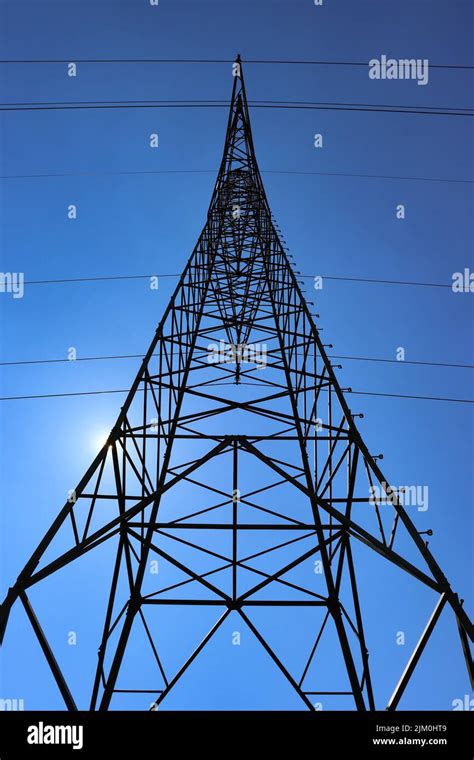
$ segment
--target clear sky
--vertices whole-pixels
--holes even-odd
[[[314,275],[451,284],[452,273],[473,267],[472,120],[464,116],[322,110],[250,109],[256,150],[270,204],[321,318],[325,336],[337,355],[391,359],[402,346],[407,362],[390,363],[342,359],[341,383],[359,391],[472,399],[472,369],[407,364],[411,361],[473,365],[472,293],[454,293],[448,288],[387,285],[326,279],[322,290],[311,292]],[[203,225],[221,155],[227,117],[226,108],[145,109],[0,111],[0,267],[3,272],[24,272],[26,280],[161,274],[158,291],[150,289],[148,279],[27,285],[22,300],[0,292],[2,362],[67,358],[68,348],[75,347],[78,358],[143,354]],[[473,70],[432,68],[427,86],[411,81],[370,81],[366,67],[308,66],[245,63],[246,59],[365,62],[383,54],[397,58],[427,58],[432,65],[474,65],[472,4],[466,0],[325,0],[321,8],[309,0],[159,2],[154,8],[145,0],[105,2],[0,2],[1,59],[231,59],[242,54],[249,100],[384,104],[454,109],[473,108]],[[2,471],[0,596],[5,593],[97,451],[116,418],[123,394],[1,401]],[[373,452],[384,452],[384,469],[392,483],[429,486],[429,509],[414,516],[420,530],[433,529],[430,547],[454,588],[472,611],[472,405],[363,395],[352,398],[352,409],[366,413],[359,426]],[[66,64],[4,64],[0,64],[1,103],[88,101],[229,100],[232,83],[230,64],[78,64],[77,77],[68,77]],[[280,682],[266,658],[249,639],[239,648],[239,666],[221,678],[218,672],[190,675],[187,689],[177,690],[169,707],[221,707],[300,708],[300,702]],[[128,388],[137,370],[140,359],[2,366],[1,397]],[[39,594],[35,608],[56,642],[62,667],[79,685],[97,641],[87,609],[80,615],[74,602],[89,583],[92,609],[101,607],[96,577],[75,573],[57,587],[58,596]],[[446,612],[401,708],[448,709],[469,690],[453,616]],[[0,697],[23,698],[27,708],[62,708],[62,703],[19,607],[13,610],[2,656]],[[373,642],[379,668],[387,674],[380,693],[382,701],[401,672],[434,604],[409,600],[410,616],[402,624],[390,593],[374,581],[371,616],[381,619],[380,639]],[[194,636],[176,612],[175,628],[191,647]],[[282,645],[295,652],[299,640],[287,638],[284,620],[279,631]],[[408,644],[397,647],[394,634],[402,627]],[[76,648],[66,645],[69,630],[79,633]],[[150,133],[159,133],[159,149],[149,148]],[[314,148],[314,134],[323,134],[323,148]],[[68,219],[68,205],[77,205],[77,219]],[[397,204],[405,205],[405,219],[396,219]],[[228,646],[227,629],[219,646]]]

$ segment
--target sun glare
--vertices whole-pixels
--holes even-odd
[[[94,443],[94,447],[98,450],[102,449],[103,447],[106,443],[108,439],[108,433],[104,432],[101,432],[95,436]]]

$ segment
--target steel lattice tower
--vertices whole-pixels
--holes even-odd
[[[236,615],[246,630],[250,630],[309,710],[317,693],[308,681],[323,637],[329,634],[343,661],[348,687],[342,693],[335,684],[331,693],[350,695],[357,710],[376,709],[355,552],[359,546],[434,593],[435,608],[387,705],[395,710],[445,606],[453,610],[471,682],[474,673],[469,642],[473,637],[473,625],[427,546],[362,439],[336,375],[272,219],[255,156],[240,58],[234,68],[233,89],[223,156],[205,224],[108,439],[11,588],[1,608],[1,637],[3,641],[12,604],[21,601],[68,709],[77,709],[73,696],[29,599],[30,588],[107,543],[114,553],[109,575],[99,581],[111,584],[90,698],[90,710],[108,710],[120,688],[120,672],[134,629],[140,626],[153,657],[155,671],[150,673],[150,689],[128,687],[127,692],[148,692],[141,709],[160,704],[204,649],[229,615]],[[169,605],[215,608],[215,623],[173,674],[165,672],[149,617]],[[290,625],[297,608],[309,608],[318,616],[303,671],[296,674],[255,622],[255,608],[284,610]],[[322,579],[316,591],[304,579],[302,568],[319,561]],[[153,557],[170,569],[167,585],[148,571]],[[59,535],[64,535],[58,552],[53,548]]]

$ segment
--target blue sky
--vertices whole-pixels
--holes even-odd
[[[404,347],[407,360],[472,364],[472,293],[455,294],[448,288],[412,287],[325,280],[323,289],[312,293],[312,275],[450,283],[453,272],[473,267],[472,131],[469,118],[413,114],[251,109],[255,146],[270,204],[300,271],[307,276],[306,292],[320,314],[325,337],[340,355],[394,359],[397,348]],[[203,225],[221,155],[227,116],[226,108],[2,112],[0,120],[1,271],[23,271],[27,280],[181,272]],[[380,56],[428,58],[431,64],[473,65],[472,8],[467,1],[341,2],[325,0],[322,8],[310,2],[166,2],[62,2],[0,3],[2,59],[156,58],[269,59],[364,61]],[[112,426],[123,395],[1,401],[2,467],[1,596],[13,581]],[[360,427],[372,451],[384,453],[384,469],[392,482],[429,485],[430,509],[415,516],[420,529],[435,531],[429,545],[452,584],[472,610],[472,412],[469,404],[356,396],[351,407],[366,413]],[[70,346],[82,357],[145,353],[177,278],[169,276],[153,292],[146,279],[27,286],[23,300],[0,293],[2,361],[66,358]],[[230,64],[214,64],[107,65],[79,64],[76,78],[67,77],[65,64],[0,65],[1,102],[181,99],[228,100],[232,83]],[[473,71],[431,68],[428,86],[411,81],[371,81],[365,68],[244,64],[248,99],[391,104],[472,109]],[[1,396],[9,396],[127,388],[137,371],[139,359],[2,367]],[[472,399],[472,369],[344,360],[340,383],[355,390]],[[227,692],[215,672],[204,695],[198,673],[169,707],[217,707],[233,696],[241,707],[299,707],[292,694],[278,688],[273,668],[250,641],[237,651],[243,662],[227,674]],[[469,690],[454,623],[447,611],[402,708],[446,709]],[[27,628],[21,609],[14,609],[2,654],[2,697],[24,697],[27,707],[62,707]],[[60,622],[57,642],[65,668],[80,680],[86,649],[66,647],[64,631],[79,630],[79,641],[93,645],[92,623],[77,616],[61,585],[61,609],[46,596],[37,602],[44,616]],[[393,643],[398,623],[384,589],[374,584],[385,623],[374,648],[388,641],[386,690],[402,670],[410,651]],[[414,598],[406,641],[414,645],[434,601],[425,607]],[[249,662],[266,688],[256,688],[248,678]],[[159,133],[160,148],[149,148],[149,134]],[[407,218],[396,220],[395,207],[404,203]],[[314,133],[323,134],[324,148],[313,148]],[[77,205],[77,220],[67,219],[68,204]],[[454,180],[458,182],[387,178],[393,176]],[[81,586],[80,577],[71,575],[69,582]],[[298,639],[286,643],[294,652]]]

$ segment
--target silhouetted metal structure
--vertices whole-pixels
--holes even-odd
[[[27,596],[31,587],[107,542],[114,542],[115,560],[89,709],[108,710],[117,691],[154,695],[153,709],[161,703],[233,611],[249,628],[309,710],[318,694],[306,680],[323,636],[329,629],[343,657],[348,689],[323,693],[350,695],[357,710],[376,708],[353,550],[360,543],[437,595],[436,606],[387,707],[395,710],[445,604],[454,611],[470,677],[474,676],[469,642],[474,630],[460,602],[412,521],[362,439],[338,380],[272,219],[255,156],[240,58],[234,66],[233,90],[223,156],[205,224],[108,439],[8,593],[1,609],[2,641],[12,603],[21,600],[68,709],[76,709],[75,701]],[[216,623],[173,676],[165,673],[147,615],[168,605],[216,606]],[[295,675],[252,620],[253,608],[287,608],[289,623],[297,607],[313,607],[321,617],[302,673]],[[156,666],[150,689],[119,688],[118,679],[133,627],[142,626]],[[163,586],[148,571],[151,557],[174,569],[174,583]],[[317,592],[303,583],[300,568],[320,562],[321,586]],[[55,556],[44,559],[58,534],[68,528],[73,540]],[[156,676],[162,688],[154,688]]]

